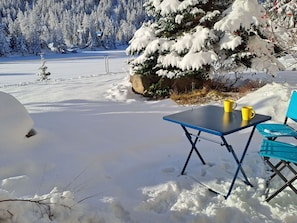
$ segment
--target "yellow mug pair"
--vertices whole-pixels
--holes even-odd
[[[242,120],[248,120],[252,119],[255,115],[256,114],[252,106],[245,106],[241,108],[242,114]],[[228,100],[224,100],[224,111],[227,112],[231,112],[237,107],[237,103],[235,101],[231,99],[226,99]]]

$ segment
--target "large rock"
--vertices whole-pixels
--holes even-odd
[[[154,83],[158,82],[158,81],[160,78],[156,76],[144,76],[135,74],[130,76],[130,83],[131,81],[133,91],[139,94],[141,94],[143,95],[148,88]]]
[[[174,79],[165,78],[163,77],[159,87],[162,89],[169,89],[175,92],[180,92],[178,93],[191,91],[194,89],[198,89],[202,87],[204,82],[200,79],[196,79],[188,77],[182,77]],[[151,85],[159,82],[161,78],[155,75],[148,76],[136,75],[131,75],[130,78],[130,83],[131,81],[133,91],[139,94],[140,94],[144,95],[146,90],[148,90]]]

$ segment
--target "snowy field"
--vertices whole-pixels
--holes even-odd
[[[186,176],[180,173],[190,148],[181,128],[177,125],[162,120],[162,116],[200,106],[178,106],[172,100],[149,101],[131,92],[128,73],[127,57],[124,51],[94,51],[63,55],[45,55],[46,64],[51,75],[49,81],[38,82],[36,74],[41,64],[39,56],[0,58],[0,90],[13,96],[24,105],[33,121],[37,135],[19,140],[0,137],[0,177],[2,181],[0,195],[0,222],[37,223],[57,222],[62,223],[157,223],[202,222],[200,223],[279,222],[296,223],[297,196],[290,191],[285,191],[268,203],[264,202],[265,178],[266,174],[264,165],[258,154],[261,137],[256,131],[244,162],[244,168],[254,187],[249,187],[238,179],[230,197],[226,201],[222,196],[211,193],[198,182],[206,183],[227,190],[236,167],[233,158],[224,148],[206,141],[200,141],[201,152],[208,164],[202,165],[195,155],[188,165]],[[244,105],[253,105],[256,112],[272,116],[275,122],[283,122],[291,91],[296,89],[297,80],[295,71],[279,72],[272,82],[238,100],[238,108]],[[245,130],[227,137],[239,154],[250,130]],[[2,202],[8,199],[27,199],[27,202],[13,201]],[[7,120],[14,119],[7,116]],[[10,136],[17,133],[11,132]]]

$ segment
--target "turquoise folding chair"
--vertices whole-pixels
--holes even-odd
[[[271,140],[274,140],[279,137],[295,137],[297,140],[297,131],[292,127],[288,125],[288,121],[289,119],[295,121],[293,122],[297,122],[297,91],[293,91],[291,96],[284,123],[265,123],[257,125],[256,129],[257,129],[260,134],[264,137]]]
[[[260,155],[268,166],[270,167],[270,175],[266,182],[267,186],[265,196],[266,194],[266,199],[267,203],[285,189],[290,188],[297,195],[297,190],[293,183],[297,178],[297,146],[290,144],[282,142],[264,139],[262,142],[260,150]],[[283,184],[277,188],[272,189],[271,184],[272,180],[282,180]]]

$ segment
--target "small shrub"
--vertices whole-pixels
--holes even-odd
[[[162,86],[164,79],[161,78],[157,83],[154,83],[150,85],[148,89],[144,91],[144,96],[149,97],[155,99],[157,99],[168,98],[170,94],[170,90],[168,86]]]

